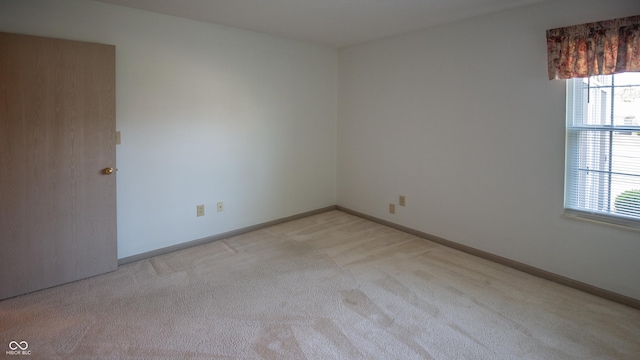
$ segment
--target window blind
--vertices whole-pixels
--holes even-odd
[[[575,211],[579,214],[592,215],[598,219],[640,228],[640,73],[624,73],[612,75],[602,75],[568,81],[566,174],[565,195],[565,208]]]

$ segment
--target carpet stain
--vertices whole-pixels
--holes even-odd
[[[341,353],[352,359],[358,359],[363,358],[363,355],[353,343],[350,339],[335,322],[327,318],[318,318],[312,327],[319,333],[329,340],[337,348],[341,351]]]
[[[306,358],[303,352],[294,336],[293,332],[290,325],[285,325],[271,324],[262,327],[259,337],[253,346],[254,351],[263,359],[302,359]]]
[[[380,326],[385,327],[390,327],[393,323],[395,321],[373,302],[368,296],[358,289],[354,289],[352,290],[346,290],[341,292],[344,302],[352,311]]]

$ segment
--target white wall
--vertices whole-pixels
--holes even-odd
[[[342,49],[339,53],[338,204],[345,207],[632,297],[640,300],[640,233],[563,217],[565,81],[547,81],[545,29],[640,14],[640,2],[619,0],[602,1],[569,0],[547,2]],[[388,213],[388,203],[397,201],[398,194],[407,196],[407,207],[397,207],[396,216]]]
[[[122,132],[122,145],[117,145],[118,257],[125,257],[336,204],[337,53],[335,49],[263,35],[241,30],[84,0],[45,1],[41,0],[1,0],[0,5],[0,31],[114,44],[117,52],[117,129]],[[206,216],[196,218],[196,204],[206,204]],[[216,201],[224,201],[225,212],[215,213]]]

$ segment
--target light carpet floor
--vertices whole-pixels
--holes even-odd
[[[111,273],[0,302],[0,358],[27,358],[7,355],[9,341],[27,341],[32,359],[421,359],[640,359],[640,311],[484,260],[339,211],[331,211],[246,234],[129,264]]]

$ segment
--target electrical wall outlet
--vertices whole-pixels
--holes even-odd
[[[217,211],[220,212],[224,211],[224,203],[222,202],[218,202],[217,205]]]
[[[391,214],[395,214],[395,204],[391,203],[389,205],[389,211]]]
[[[197,217],[199,217],[204,216],[205,213],[204,204],[200,204],[202,205],[197,205]]]
[[[405,196],[401,195],[399,197],[399,206],[400,206],[404,207],[406,204],[406,200]]]

